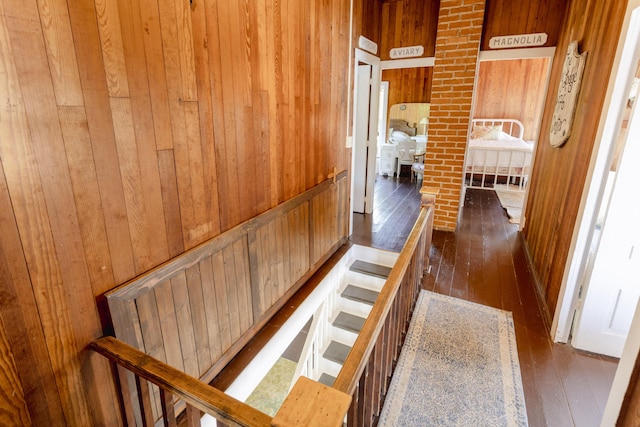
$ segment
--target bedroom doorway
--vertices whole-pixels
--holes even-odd
[[[474,92],[474,101],[471,119],[501,119],[516,120],[522,124],[522,146],[534,153],[527,168],[531,172],[535,159],[535,146],[538,141],[544,105],[547,94],[555,47],[541,48],[515,49],[480,52],[477,77]],[[507,212],[511,222],[519,225],[520,230],[524,228],[526,220],[524,216],[529,186],[525,185],[497,184],[494,188],[503,207]],[[461,203],[463,202],[464,192],[461,192]],[[468,148],[466,156],[470,156]],[[469,130],[473,134],[474,128]]]

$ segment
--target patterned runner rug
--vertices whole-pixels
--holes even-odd
[[[421,291],[402,352],[388,392],[379,423],[381,426],[528,426],[512,316],[509,312],[425,291]]]

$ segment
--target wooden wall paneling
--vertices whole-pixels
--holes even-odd
[[[5,176],[3,164],[0,163],[0,248],[0,307],[0,312],[5,328],[6,336],[13,353],[21,355],[14,360],[20,379],[23,396],[29,409],[31,421],[35,424],[52,425],[56,420],[64,419],[61,399],[58,394],[53,367],[46,356],[48,348],[40,321],[37,304],[28,269],[27,260],[22,246],[17,221],[12,211],[13,205]],[[9,140],[17,143],[25,129],[20,126],[11,127],[12,124],[21,124],[10,114],[5,114],[4,109],[16,110],[3,102],[1,113],[3,118],[11,118],[11,120],[0,120],[0,136],[3,141]],[[4,15],[0,14],[0,74],[5,74],[7,60],[12,55],[6,55],[6,30]],[[12,80],[0,79],[0,92],[7,94],[13,93],[2,84]],[[5,163],[8,159],[3,153],[2,158]]]
[[[149,93],[152,105],[153,123],[155,131],[155,141],[157,150],[164,150],[173,148],[172,121],[169,104],[169,95],[167,86],[165,64],[160,23],[159,7],[157,1],[145,1],[141,5],[140,1],[131,1],[132,6],[137,3],[140,20],[140,27],[145,29],[142,33],[147,71],[147,76],[149,87]]]
[[[195,67],[195,58],[193,42],[193,32],[191,18],[191,2],[188,3],[182,0],[173,0],[174,5],[176,12],[175,17],[178,28],[177,34],[177,38],[180,57],[181,82],[182,84],[181,99],[189,101],[197,101],[197,85]],[[165,0],[160,0],[161,5]]]
[[[188,241],[192,243],[188,247],[201,243],[212,236],[213,225],[208,212],[209,204],[206,193],[205,176],[209,172],[204,170],[203,156],[207,147],[202,146],[203,140],[200,139],[199,107],[197,102],[184,102],[184,108],[187,131],[187,150],[188,162],[187,171],[190,176],[190,190],[192,194],[193,209],[195,216],[195,221],[194,228],[188,231]],[[181,147],[175,147],[179,151]]]
[[[489,0],[486,7],[483,34],[481,45],[481,50],[490,50],[489,42],[492,37],[497,36],[537,33],[547,33],[548,37],[545,46],[557,46],[560,34],[563,25],[565,12],[569,0],[555,0],[551,1],[539,0],[532,0],[526,3],[519,3],[508,0]]]
[[[106,228],[96,170],[84,107],[70,107],[60,106],[58,110],[65,149],[83,243],[85,250],[88,272],[95,297],[101,295],[113,287],[114,277],[111,263],[104,261],[110,259],[110,255]]]
[[[269,234],[271,242],[271,253],[272,257],[271,261],[274,286],[274,292],[272,295],[272,299],[271,306],[284,294],[287,285],[284,280],[284,256],[282,244],[282,235],[278,219],[275,219],[269,222]]]
[[[203,300],[203,304],[205,311],[206,326],[208,337],[208,342],[210,353],[210,359],[212,363],[220,358],[223,352],[221,341],[221,334],[219,330],[219,325],[221,322],[221,318],[218,313],[218,299],[216,292],[215,281],[212,266],[212,258],[208,257],[199,262],[200,281]],[[196,295],[190,292],[190,295]]]
[[[280,29],[281,23],[280,2],[266,2],[265,20],[266,26],[266,49],[259,50],[266,56],[261,56],[261,64],[266,64],[266,79],[265,88],[268,93],[268,120],[269,132],[268,144],[270,187],[271,191],[270,198],[270,207],[275,206],[285,200],[284,191],[284,179],[282,155],[283,149],[281,127],[279,113],[280,89],[283,80],[282,69],[282,58],[280,54],[275,54],[282,52],[282,35]]]
[[[239,312],[238,293],[236,278],[235,264],[233,247],[231,245],[226,247],[221,251],[223,261],[226,292],[231,338],[232,343],[236,342],[241,335],[240,319],[245,314]]]
[[[13,354],[12,355],[11,347],[5,327],[4,322],[0,320],[0,424],[7,426],[26,426],[31,425],[31,421],[24,396]]]
[[[66,1],[61,0],[38,1],[39,15],[48,57],[48,61],[57,105],[62,106],[78,106],[83,104],[83,97],[75,54]]]
[[[161,179],[161,188],[167,241],[169,256],[173,257],[185,251],[183,240],[182,224],[180,208],[174,154],[173,150],[162,150],[157,152],[159,174]]]
[[[117,151],[102,57],[100,51],[100,46],[94,2],[90,0],[79,0],[68,4],[70,18],[82,86],[85,96],[85,106],[88,126],[94,159],[99,159],[95,164],[110,251],[110,261],[116,283],[121,283],[135,276],[135,271],[131,241],[127,220],[127,213]]]
[[[281,236],[283,281],[283,290],[282,295],[284,295],[291,285],[295,283],[300,276],[297,277],[292,274],[291,261],[293,254],[291,250],[291,242],[290,231],[288,227],[288,212],[276,219],[279,230],[279,235]]]
[[[218,314],[218,326],[220,334],[222,347],[222,354],[230,348],[233,343],[233,339],[230,312],[231,308],[228,303],[228,292],[225,275],[223,253],[220,251],[212,256],[212,263],[215,285],[217,310]]]
[[[152,108],[145,55],[143,29],[137,1],[119,1],[119,20],[123,37],[123,47],[128,78],[132,119],[134,124],[135,140],[138,157],[138,165],[141,182],[141,188],[140,201],[145,213],[144,221],[147,227],[152,230],[163,230],[165,226],[162,196],[156,149],[156,137],[153,122]],[[160,232],[151,232],[149,236],[149,245],[150,266],[143,271],[161,263],[168,258],[168,245],[166,233]]]
[[[433,78],[433,67],[423,67],[419,68],[388,70],[384,70],[382,74],[382,81],[389,81],[389,97],[388,108],[395,104],[429,102],[431,101],[431,85]]]
[[[234,111],[235,106],[233,88],[226,80],[229,76],[233,76],[232,59],[229,37],[237,31],[230,24],[226,11],[227,3],[207,2],[207,22],[211,38],[208,44],[210,51],[210,65],[212,69],[212,77],[214,89],[214,122],[216,150],[216,169],[218,180],[218,192],[220,199],[225,201],[221,207],[220,214],[221,231],[224,231],[241,222],[240,203],[240,195],[238,183],[234,176],[237,172],[237,155],[234,137],[236,129]]]
[[[173,295],[171,279],[167,279],[153,288],[153,292],[156,300],[160,329],[162,333],[163,346],[165,351],[166,359],[166,363],[176,368],[184,371],[185,368],[180,343],[180,339],[177,316]]]
[[[129,229],[131,236],[136,270],[138,274],[151,268],[153,264],[150,252],[151,248],[149,244],[151,230],[147,229],[145,203],[141,200],[144,196],[139,166],[140,162],[138,155],[130,100],[126,98],[111,98],[110,103],[121,174],[124,183],[125,199],[127,209]]]
[[[382,18],[380,48],[379,54],[382,60],[390,60],[389,52],[392,48],[406,46],[423,45],[425,49],[423,57],[433,57],[435,53],[435,40],[439,7],[439,1],[424,2],[417,0],[405,0],[401,1],[389,0],[382,0],[381,12]]]
[[[216,164],[212,96],[212,83],[210,79],[211,71],[209,65],[208,47],[209,37],[207,33],[206,12],[203,0],[197,0],[192,3],[192,22],[195,67],[198,96],[198,106],[200,129],[200,139],[202,147],[203,190],[206,219],[209,231],[205,237],[210,238],[220,233],[219,205],[217,175],[215,171]]]
[[[89,282],[81,235],[79,228],[53,87],[37,8],[34,3],[8,6],[19,16],[10,16],[6,21],[13,51],[29,51],[31,55],[15,55],[15,65],[20,84],[26,114],[29,120],[32,137],[31,148],[35,167],[28,171],[46,171],[46,178],[37,185],[42,197],[42,207],[47,209],[22,212],[28,220],[41,223],[43,235],[38,241],[45,242],[50,239],[44,246],[35,245],[26,251],[33,262],[50,266],[42,274],[47,276],[33,279],[34,286],[39,288],[36,293],[45,331],[52,357],[51,361],[56,371],[61,373],[56,377],[63,404],[66,419],[88,424],[93,421],[87,398],[108,401],[115,408],[113,381],[105,381],[102,388],[89,389],[82,374],[81,350],[93,339],[101,335],[101,328]],[[105,375],[109,372],[108,363],[104,360],[95,367]],[[71,316],[72,307],[83,309],[84,316]],[[64,248],[65,256],[57,257],[57,252]],[[21,233],[25,236],[29,233],[23,224]],[[117,416],[114,410],[111,421],[116,422]],[[27,186],[21,190],[30,191]],[[38,274],[32,269],[32,275]]]
[[[207,371],[214,361],[211,355],[209,340],[209,333],[206,312],[208,308],[205,304],[203,289],[203,277],[200,271],[201,262],[185,269],[188,298],[188,303],[192,319],[192,325],[194,341],[197,359],[198,373],[194,376],[198,378]]]
[[[474,118],[514,118],[520,120],[524,126],[524,140],[533,140],[537,135],[544,105],[549,59],[544,58],[497,61],[481,61],[480,65],[475,90]]]
[[[104,66],[104,73],[110,98],[111,97],[129,97],[129,91],[128,78],[124,54],[123,39],[120,22],[119,9],[119,2],[103,0],[95,0],[95,10],[100,38],[101,50]]]
[[[245,236],[233,243],[234,257],[237,281],[239,314],[241,315],[240,320],[241,334],[244,334],[254,323],[252,295],[249,271],[250,269],[249,265],[248,242]]]
[[[537,275],[539,287],[550,315],[553,316],[557,303],[578,209],[605,95],[602,88],[606,86],[609,73],[602,70],[610,70],[617,42],[617,36],[624,14],[624,3],[604,3],[587,0],[579,0],[572,3],[567,13],[566,25],[560,39],[556,53],[558,57],[554,62],[542,120],[540,138],[536,154],[536,163],[531,177],[529,197],[526,214],[527,226],[524,230],[524,237]],[[580,51],[589,51],[577,106],[571,136],[564,146],[558,149],[549,145],[548,133],[555,103],[555,97],[562,70],[562,58],[570,40],[580,40]]]
[[[186,271],[175,275],[171,279],[171,286],[173,295],[174,307],[177,322],[178,334],[178,342],[181,349],[182,358],[184,365],[184,372],[194,377],[199,377],[200,371],[198,364],[197,352],[194,329],[196,329],[193,321],[187,284]]]

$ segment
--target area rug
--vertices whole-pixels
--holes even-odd
[[[389,388],[379,422],[380,426],[528,426],[512,316],[509,312],[425,291],[421,291],[409,329],[408,334]]]
[[[525,191],[519,190],[518,186],[496,185],[495,184],[494,189],[498,197],[501,204],[506,211],[510,219],[509,223],[519,224],[521,216],[522,208],[524,201],[524,197]]]

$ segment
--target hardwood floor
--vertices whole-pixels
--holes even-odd
[[[516,225],[511,224],[493,191],[469,189],[467,193],[460,223],[456,232],[434,231],[431,255],[431,272],[422,280],[425,289],[513,312],[520,364],[528,416],[530,426],[573,426],[586,427],[599,425],[617,365],[617,360],[578,351],[567,345],[553,343],[549,337],[548,328],[536,297],[533,279]],[[408,180],[379,177],[377,181],[373,215],[354,214],[354,230],[351,241],[397,252],[401,249],[419,210],[419,185]]]

